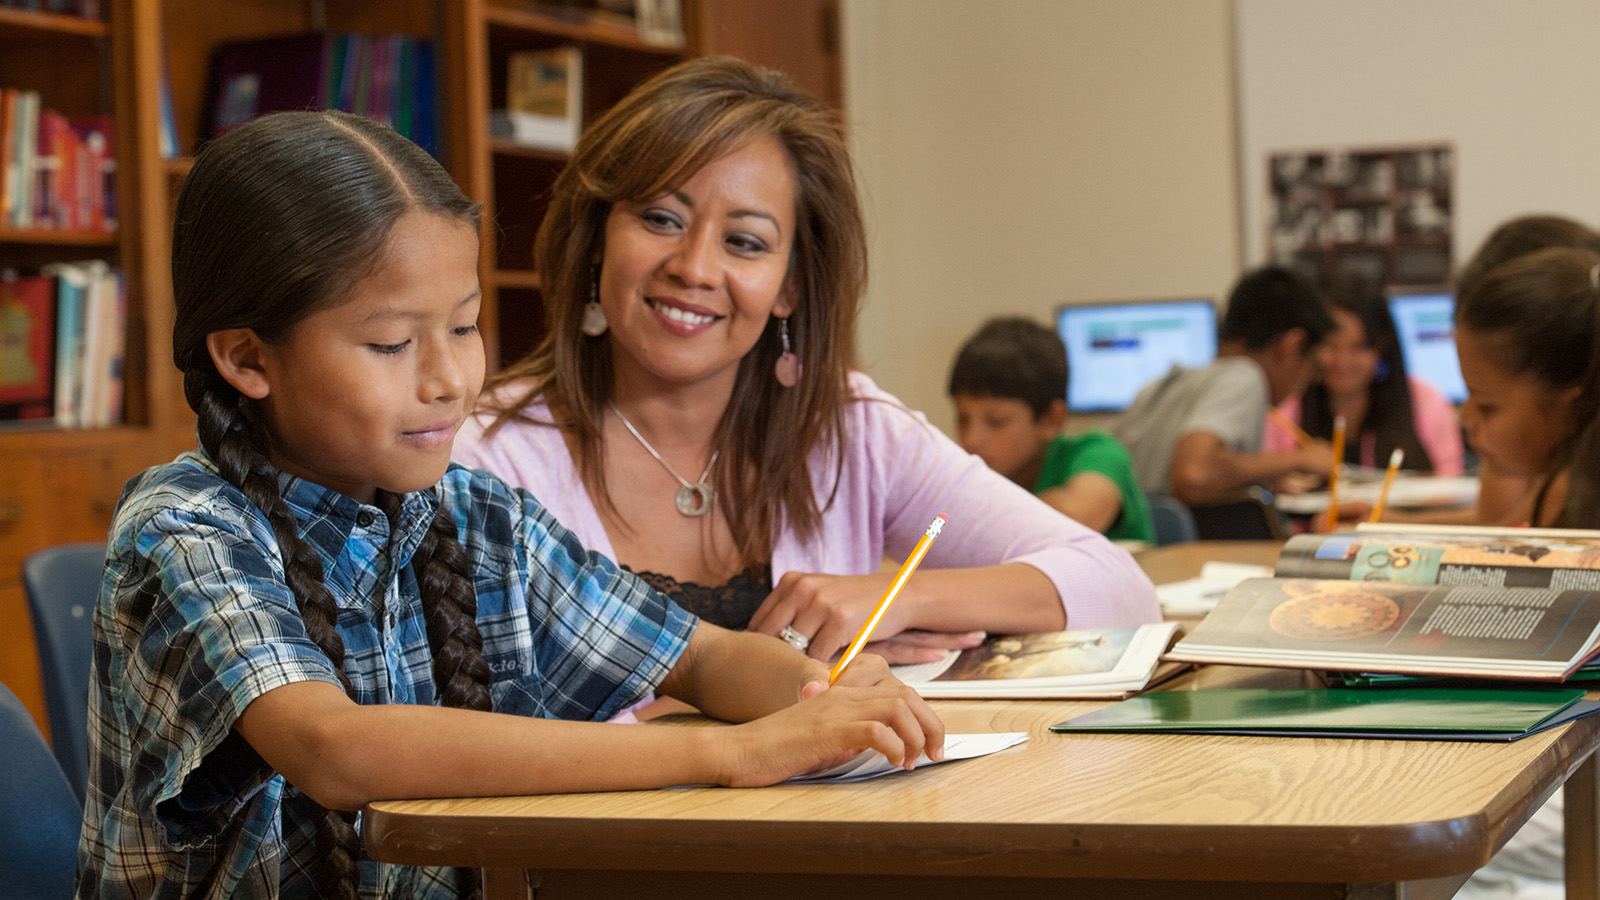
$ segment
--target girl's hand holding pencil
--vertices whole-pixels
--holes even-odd
[[[803,686],[800,703],[732,728],[704,729],[719,745],[717,752],[725,767],[715,783],[736,787],[754,787],[777,783],[801,773],[827,769],[868,750],[878,750],[891,762],[910,770],[924,751],[933,761],[944,757],[944,724],[917,692],[894,677],[882,657],[861,653],[830,688],[826,670],[819,666],[816,678]]]

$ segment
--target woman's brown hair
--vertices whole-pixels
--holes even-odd
[[[338,611],[316,550],[303,539],[268,458],[272,439],[251,402],[220,376],[206,347],[208,333],[246,327],[271,344],[285,340],[307,315],[342,302],[379,261],[393,225],[404,215],[420,210],[477,225],[478,211],[433,158],[391,129],[359,116],[328,111],[272,113],[229,132],[202,150],[184,184],[175,213],[172,271],[176,312],[173,337],[174,362],[183,374],[185,397],[198,416],[199,441],[223,475],[267,517],[284,555],[285,576],[309,635],[331,661],[347,694],[354,692],[344,666],[345,647],[335,627]],[[491,705],[468,557],[458,542],[453,522],[441,507],[410,563],[421,593],[439,704],[488,711]],[[317,891],[326,898],[356,897],[360,846],[352,814],[323,809],[317,817]],[[477,870],[459,869],[462,896],[479,893]],[[399,497],[380,491],[376,503],[394,520],[399,511]]]
[[[556,183],[535,243],[535,263],[545,307],[547,334],[532,353],[491,378],[484,393],[495,416],[489,434],[509,419],[527,419],[522,408],[541,397],[548,403],[553,422],[571,437],[580,474],[604,508],[611,506],[602,465],[602,421],[612,391],[611,340],[585,337],[579,326],[604,253],[604,225],[615,203],[659,197],[684,183],[706,164],[762,138],[773,137],[783,147],[796,181],[796,232],[787,279],[796,305],[787,327],[802,368],[799,384],[783,389],[772,375],[780,351],[776,318],[741,362],[733,394],[718,429],[719,458],[712,478],[744,567],[769,560],[774,532],[787,526],[806,539],[819,529],[821,513],[807,460],[813,448],[830,443],[841,461],[843,404],[848,402],[847,373],[853,361],[855,319],[867,276],[865,230],[839,114],[776,72],[727,57],[707,57],[680,64],[649,79],[589,126]],[[528,387],[496,396],[496,389],[525,379]]]

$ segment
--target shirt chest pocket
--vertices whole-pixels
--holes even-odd
[[[538,696],[531,627],[524,612],[520,615],[480,617],[478,623],[483,639],[483,656],[490,673],[490,694],[494,710],[503,713],[539,716],[543,714],[543,705]]]

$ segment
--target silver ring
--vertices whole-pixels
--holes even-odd
[[[803,653],[810,644],[810,638],[792,627],[786,625],[780,631],[778,636],[787,643]]]

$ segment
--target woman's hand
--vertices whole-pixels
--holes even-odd
[[[869,654],[858,655],[832,688],[821,680],[808,683],[802,689],[799,703],[745,724],[716,731],[723,738],[718,783],[735,787],[752,787],[773,784],[793,776],[830,767],[866,750],[877,750],[893,763],[910,769],[924,752],[934,760],[943,757],[944,724],[917,692],[892,677],[884,660]]]
[[[777,636],[787,626],[810,639],[804,651],[815,659],[830,660],[851,642],[895,579],[893,573],[847,576],[790,572],[784,575],[751,619],[748,629]],[[909,605],[905,603],[909,583],[873,631],[879,641],[896,636],[910,625]],[[896,662],[931,661],[943,655],[929,653],[915,659],[897,659]]]

